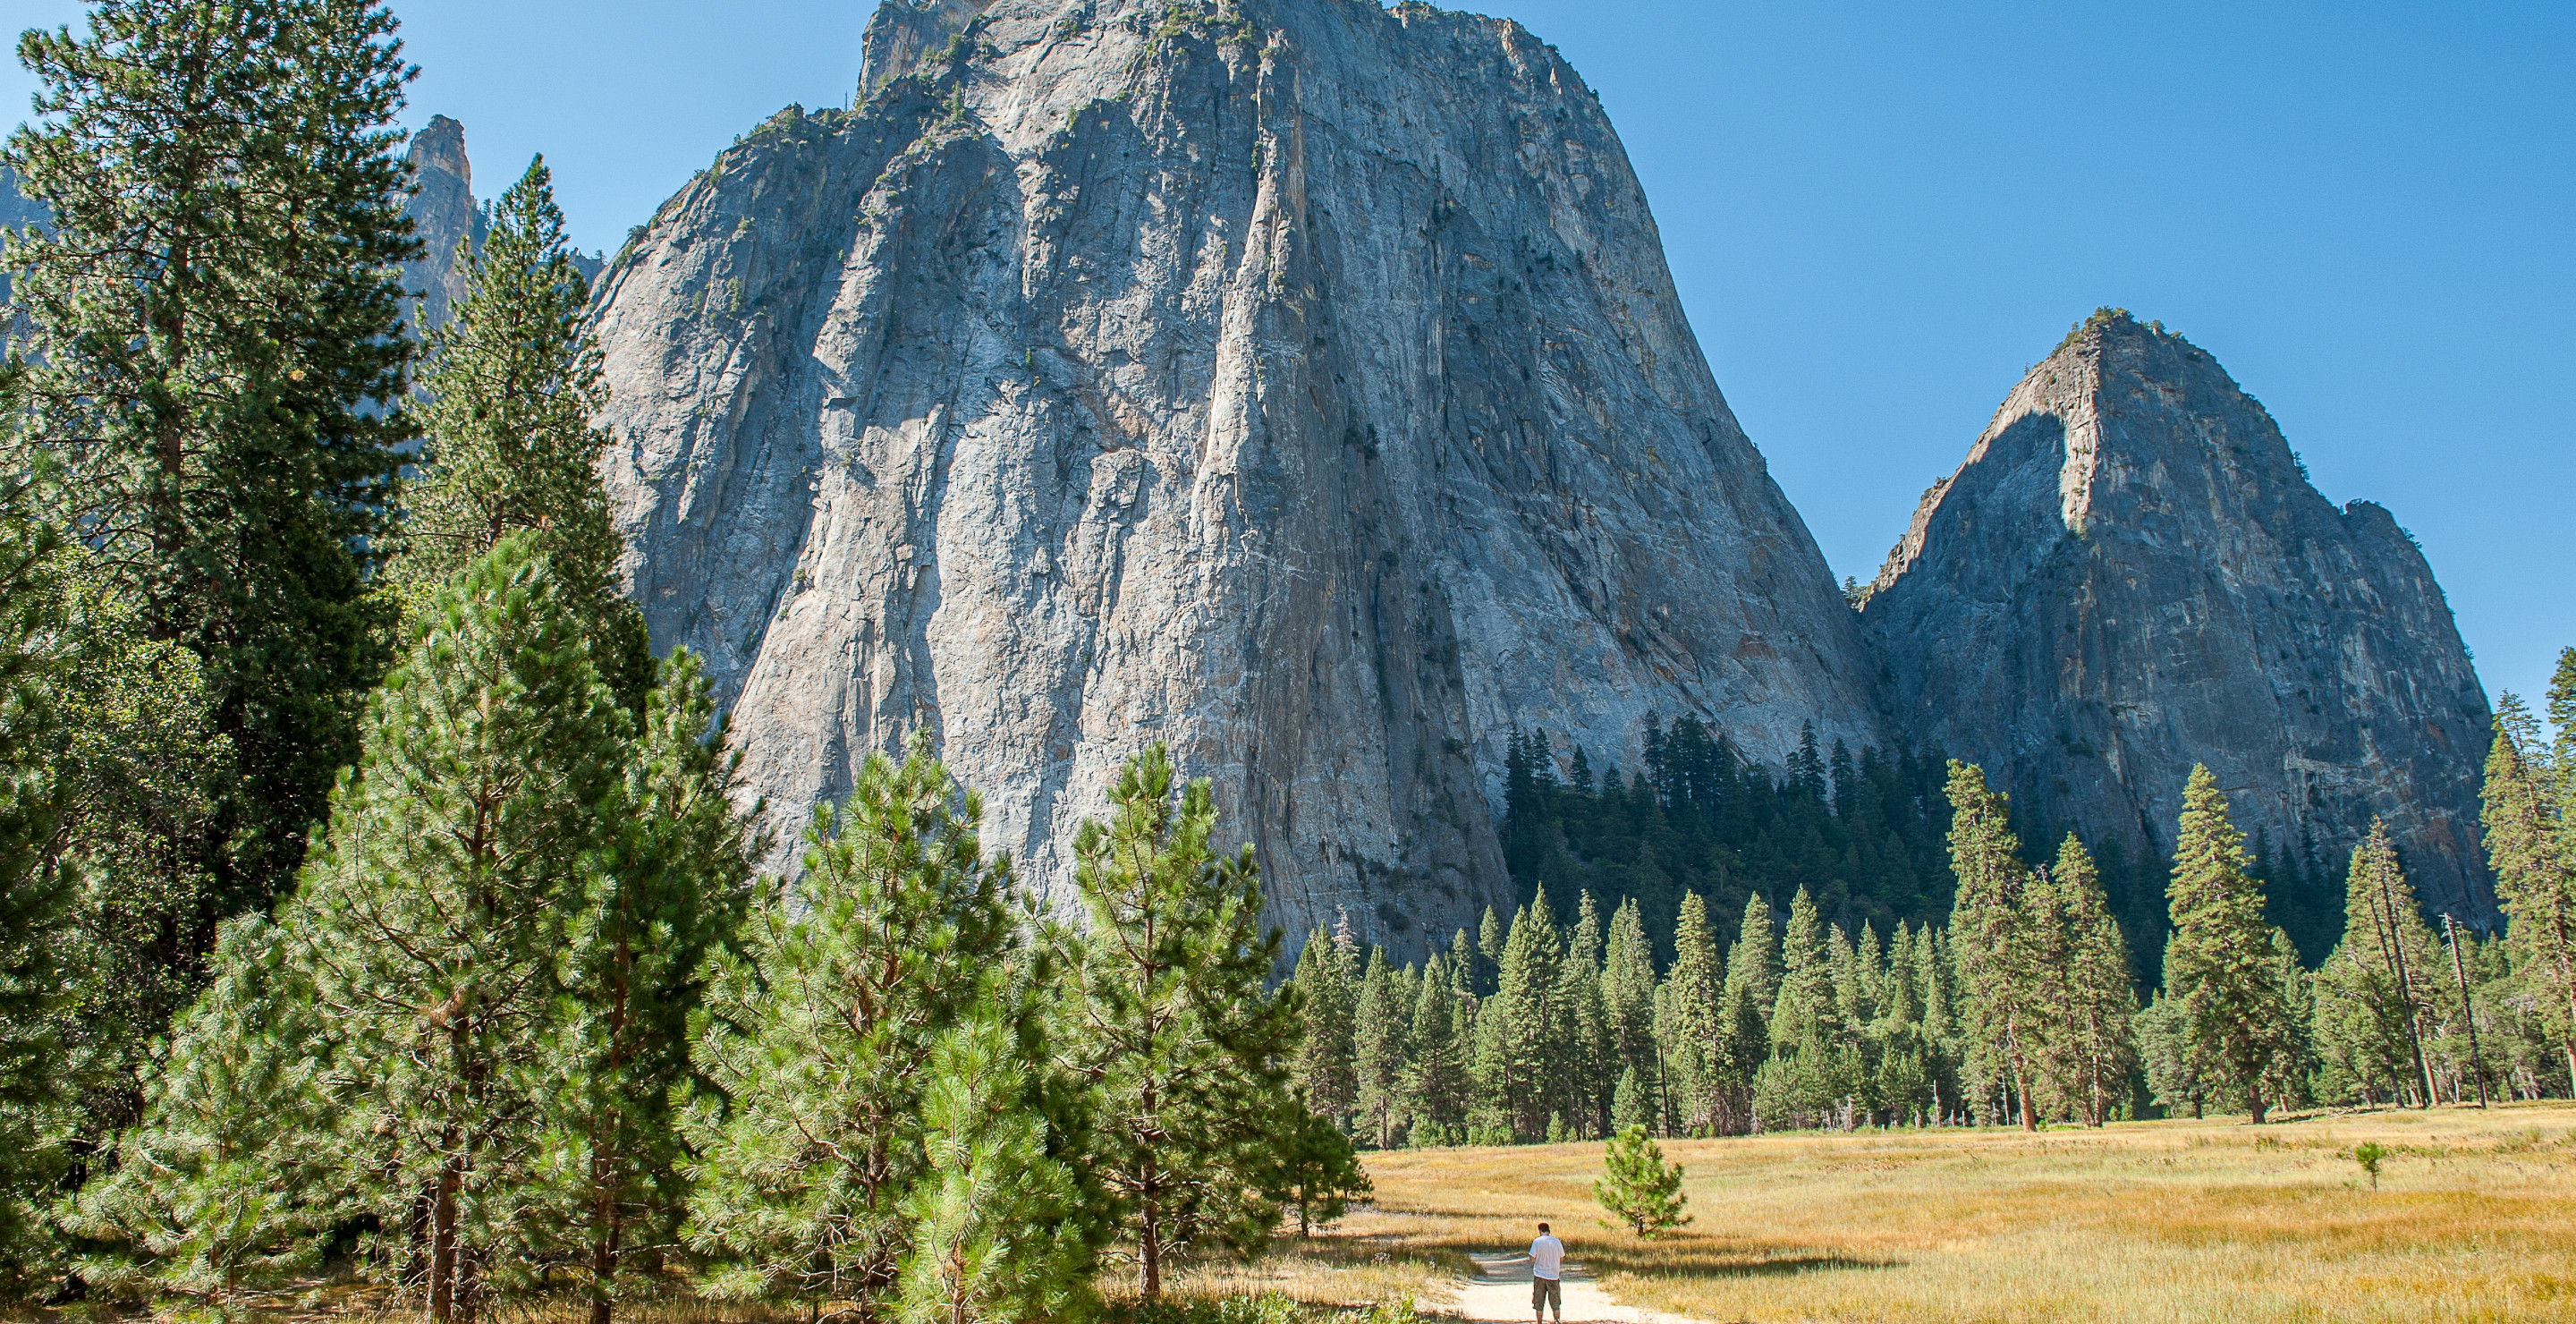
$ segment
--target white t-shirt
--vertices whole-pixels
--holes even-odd
[[[1552,1235],[1542,1234],[1533,1241],[1530,1248],[1533,1277],[1542,1280],[1559,1279],[1563,1254],[1563,1244]]]

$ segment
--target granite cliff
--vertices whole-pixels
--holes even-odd
[[[2275,422],[2206,352],[2157,327],[2109,311],[2086,321],[2016,386],[1956,473],[1929,491],[1867,597],[1862,619],[1885,664],[1896,723],[1908,737],[1982,764],[2039,823],[2169,851],[2189,767],[2205,762],[2227,790],[2239,826],[2284,847],[2308,840],[2339,880],[2343,856],[2374,814],[2389,819],[2428,907],[2485,919],[2495,912],[2477,845],[2479,774],[2490,721],[2485,697],[2426,559],[2383,507],[2361,500],[2338,509],[2317,493]]]
[[[1050,883],[1069,876],[1062,849],[1125,755],[1156,738],[1216,785],[1227,828],[1257,843],[1279,919],[1295,928],[1345,912],[1362,934],[1415,954],[1510,893],[1494,834],[1509,735],[1518,726],[1632,767],[1648,719],[1702,716],[1752,756],[1777,762],[1811,721],[1826,740],[1883,744],[1872,662],[1815,546],[1727,407],[1682,314],[1641,189],[1597,100],[1555,51],[1509,21],[1347,0],[894,2],[877,11],[855,110],[782,113],[721,155],[610,262],[594,308],[612,394],[604,472],[655,643],[704,652],[728,702],[752,786],[791,829],[870,754],[927,729],[961,778],[987,791],[988,837]]]

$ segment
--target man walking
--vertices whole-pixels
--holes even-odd
[[[1560,1280],[1564,1247],[1550,1232],[1549,1224],[1538,1223],[1538,1235],[1531,1245],[1532,1296],[1534,1319],[1544,1324],[1548,1312],[1552,1308],[1557,1324],[1562,1324],[1562,1298]]]

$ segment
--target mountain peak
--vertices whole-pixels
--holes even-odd
[[[1981,762],[2044,822],[2168,846],[2185,774],[2194,762],[2212,766],[2237,802],[2240,824],[2334,853],[2381,814],[2397,829],[2431,901],[2475,917],[2492,914],[2477,853],[2476,750],[2483,748],[2487,707],[2447,607],[2420,553],[2379,507],[2359,501],[2340,511],[2315,491],[2275,420],[2205,351],[2157,325],[2108,308],[2083,321],[2013,389],[1957,472],[1930,490],[1875,583],[1862,613],[1895,678],[1893,700],[1918,739]]]

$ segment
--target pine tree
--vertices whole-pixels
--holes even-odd
[[[2131,958],[2093,861],[2081,843],[2071,832],[2062,842],[2050,878],[2055,894],[2051,907],[2066,926],[2068,955],[2060,1034],[2069,1045],[2072,1075],[2061,1088],[2074,1099],[2076,1112],[2091,1126],[2102,1126],[2109,1120],[2116,1094],[2124,1092],[2138,1059],[2135,1032],[2137,1007],[2130,979]]]
[[[293,936],[264,915],[246,915],[225,925],[212,959],[213,979],[172,1028],[165,1069],[147,1079],[143,1122],[120,1135],[115,1165],[83,1186],[68,1220],[72,1231],[93,1244],[126,1248],[84,1261],[82,1276],[94,1289],[136,1295],[169,1291],[230,1307],[245,1286],[318,1266],[335,1230],[370,1211],[366,1176],[355,1167],[339,1123],[344,1082],[334,1070],[333,1039]]]
[[[1032,991],[1005,970],[986,970],[976,1002],[955,1027],[937,1038],[922,1099],[923,1172],[904,1197],[902,1213],[909,1230],[901,1267],[897,1317],[909,1324],[1018,1324],[1037,1321],[1078,1323],[1096,1313],[1085,1224],[1073,1175],[1052,1152],[1046,1111],[1030,1104],[1034,1085],[1027,1053],[1013,1027],[1032,1022],[1027,1009],[1013,1006]]]
[[[1474,966],[1475,990],[1479,997],[1490,997],[1497,989],[1501,965],[1507,945],[1507,936],[1504,922],[1490,904],[1484,911],[1478,931],[1476,947],[1477,961]]]
[[[717,955],[697,1025],[697,1066],[713,1087],[691,1103],[683,1127],[697,1153],[688,1240],[715,1265],[707,1286],[719,1297],[851,1300],[865,1316],[895,1295],[923,1187],[948,1180],[928,1167],[927,1111],[944,1039],[994,1015],[990,979],[1021,957],[1008,863],[982,853],[979,796],[959,790],[922,740],[901,763],[872,754],[841,807],[822,806],[806,830],[801,872],[791,887],[773,890],[743,928],[740,956]],[[963,1118],[952,1120],[944,1139],[956,1144]]]
[[[2019,842],[2009,826],[2009,797],[1989,788],[1979,767],[1950,761],[1948,793],[1953,812],[1950,839],[1953,872],[1958,884],[1949,930],[1961,984],[1961,1011],[1971,1049],[1971,1073],[1981,1081],[2000,1081],[2009,1088],[2025,1129],[2037,1129],[2037,1102],[2032,1091],[2045,1019],[2039,1000],[2041,977],[2028,911],[2030,872],[2019,858]]]
[[[1767,1032],[1774,1049],[1798,1044],[1812,1033],[1830,1041],[1842,1027],[1836,1007],[1832,960],[1815,902],[1803,886],[1794,895],[1782,937],[1780,979]]]
[[[1354,1033],[1356,998],[1350,985],[1346,963],[1327,930],[1317,925],[1301,951],[1291,983],[1303,1012],[1305,1034],[1298,1047],[1295,1065],[1296,1077],[1311,1107],[1336,1125],[1348,1129],[1357,1091]]]
[[[448,324],[430,333],[421,420],[427,435],[426,460],[408,490],[403,554],[393,568],[406,596],[416,601],[511,531],[536,536],[576,603],[592,619],[596,653],[614,689],[634,703],[653,678],[639,609],[616,591],[615,561],[620,549],[594,465],[608,438],[590,424],[607,399],[596,341],[587,326],[588,285],[574,264],[542,156],[491,206],[489,228],[479,250],[459,252],[471,282]]]
[[[1619,1069],[1602,977],[1605,938],[1596,903],[1588,891],[1579,895],[1577,923],[1567,936],[1566,951],[1558,972],[1553,1001],[1558,1008],[1564,1034],[1554,1075],[1559,1085],[1555,1108],[1566,1116],[1569,1133],[1582,1139],[1606,1134]]]
[[[692,1078],[689,1021],[701,1002],[708,958],[736,935],[748,901],[750,851],[742,818],[733,807],[739,755],[726,752],[712,692],[693,653],[674,650],[645,706],[643,729],[627,768],[625,831],[613,867],[596,872],[572,920],[565,969],[568,1018],[550,1044],[557,1081],[540,1179],[555,1195],[545,1223],[589,1260],[592,1324],[608,1324],[630,1230],[651,1233],[656,1245],[668,1242],[685,1205],[684,1148],[672,1100]]]
[[[1566,1037],[1564,1009],[1557,996],[1557,979],[1565,955],[1543,889],[1515,918],[1506,943],[1496,993],[1479,1012],[1476,1074],[1490,1126],[1507,1128],[1515,1140],[1533,1140],[1545,1134]]]
[[[528,539],[506,539],[431,602],[419,640],[369,708],[362,763],[335,794],[327,841],[310,862],[283,921],[331,1038],[334,1068],[361,1084],[345,1126],[358,1147],[348,1161],[383,1178],[386,1227],[401,1227],[415,1199],[426,1205],[426,1295],[432,1320],[472,1319],[532,1200],[528,1180],[545,1112],[537,1081],[558,1010],[556,972],[568,949],[567,922],[591,890],[625,812],[623,770],[629,720],[602,683],[561,587]]]
[[[1626,1121],[1617,1120],[1618,1098],[1614,1084],[1612,1129],[1614,1133],[1633,1121],[1660,1127],[1660,1060],[1655,1033],[1655,978],[1652,950],[1644,930],[1641,908],[1633,898],[1624,901],[1614,914],[1604,958],[1602,987],[1609,1042],[1610,1070],[1617,1072],[1617,1080],[1628,1083],[1640,1112]]]
[[[2498,899],[2509,918],[2508,936],[2531,983],[2547,992],[2560,1049],[2571,1076],[2576,1076],[2576,814],[2568,811],[2576,796],[2576,768],[2562,752],[2576,733],[2576,648],[2564,652],[2553,681],[2550,706],[2558,727],[2558,750],[2544,743],[2539,723],[2516,695],[2504,694],[2496,707],[2496,732],[2485,769],[2482,821]]]
[[[1632,1127],[1651,1128],[1656,1120],[1653,1096],[1634,1066],[1624,1068],[1614,1089],[1612,1107],[1613,1135]]]
[[[1299,1110],[1282,1106],[1300,1019],[1295,999],[1271,997],[1263,988],[1277,958],[1279,935],[1260,933],[1260,881],[1249,845],[1235,858],[1219,858],[1208,847],[1215,816],[1208,782],[1194,780],[1175,797],[1169,753],[1159,744],[1127,763],[1111,792],[1112,818],[1087,822],[1076,837],[1076,883],[1089,911],[1089,928],[1080,948],[1076,1060],[1097,1094],[1094,1173],[1114,1201],[1110,1214],[1133,1245],[1141,1296],[1159,1298],[1166,1259],[1176,1250],[1206,1243],[1247,1245],[1266,1233],[1277,1212],[1259,1192]]]
[[[1353,1131],[1378,1148],[1391,1148],[1404,1114],[1404,1093],[1411,1049],[1410,1020],[1413,1007],[1403,995],[1404,980],[1388,966],[1383,949],[1372,946],[1358,996],[1354,1032],[1358,1105]]]
[[[2346,885],[2346,915],[2342,939],[2316,977],[2326,995],[2315,1002],[2314,1039],[2323,1059],[2329,1093],[2371,1096],[2416,1088],[2420,1106],[2431,1107],[2437,1092],[2421,1037],[2429,1014],[2432,941],[2411,886],[2405,880],[2385,823],[2374,817],[2368,837],[2353,850]]]
[[[1597,1202],[1643,1241],[1693,1220],[1684,1211],[1688,1199],[1680,1192],[1685,1170],[1665,1163],[1659,1148],[1643,1126],[1628,1127],[1605,1146],[1605,1176],[1592,1188]]]
[[[15,131],[2,158],[54,225],[14,235],[0,264],[16,272],[10,297],[34,329],[27,379],[30,425],[10,470],[46,474],[46,505],[74,523],[158,637],[180,641],[203,660],[215,718],[237,761],[238,777],[194,851],[221,885],[201,914],[170,916],[186,943],[171,956],[192,979],[219,916],[265,905],[294,876],[309,825],[325,818],[335,771],[357,758],[360,700],[391,659],[391,612],[371,573],[389,532],[400,446],[414,434],[403,400],[408,356],[396,264],[413,257],[395,119],[407,77],[390,12],[373,0],[208,6],[173,0],[108,0],[92,10],[86,31],[27,32],[19,56],[39,81],[38,117]]]
[[[1724,1083],[1717,1057],[1720,1029],[1717,1016],[1722,975],[1705,901],[1695,892],[1683,896],[1675,936],[1675,959],[1656,995],[1654,1032],[1663,1064],[1672,1127],[1688,1135],[1718,1126],[1719,1093]]]
[[[1284,1205],[1296,1209],[1299,1237],[1310,1237],[1315,1226],[1339,1221],[1351,1201],[1371,1194],[1372,1186],[1347,1135],[1313,1110],[1310,1101],[1301,1109],[1284,1140],[1270,1184],[1270,1193]]]
[[[1411,1120],[1410,1143],[1418,1146],[1455,1143],[1462,1135],[1472,1089],[1469,1071],[1470,1028],[1450,977],[1455,968],[1446,958],[1436,957],[1426,974],[1411,1013],[1410,1038],[1414,1050],[1407,1085],[1407,1112]]]
[[[2164,964],[2166,998],[2178,1001],[2182,1032],[2217,1087],[2245,1099],[2254,1124],[2262,1124],[2273,1101],[2265,1091],[2285,1050],[2284,1029],[2291,1015],[2258,883],[2247,876],[2243,834],[2232,826],[2223,794],[2206,767],[2195,766],[2185,793],[2170,892],[2171,934]]]
[[[1758,893],[1748,898],[1736,941],[1729,949],[1713,1027],[1714,1129],[1723,1134],[1742,1134],[1753,1125],[1752,1094],[1753,1078],[1770,1056],[1769,1023],[1779,990],[1779,933],[1766,900]]]
[[[56,648],[72,679],[56,688],[61,731],[52,769],[63,812],[47,868],[79,883],[66,962],[77,971],[74,1005],[66,1012],[68,1069],[82,1097],[70,1125],[73,1144],[98,1150],[141,1119],[142,1085],[157,1060],[154,1046],[199,990],[204,974],[192,954],[210,943],[219,889],[201,849],[237,774],[229,740],[218,730],[200,659],[176,640],[155,637],[137,602],[114,591],[113,579],[89,548],[58,551],[48,571],[58,587]]]
[[[42,643],[53,627],[53,596],[44,577],[54,537],[13,510],[0,514],[0,1301],[16,1296],[29,1285],[38,1249],[39,1202],[69,1162],[63,1135],[74,1093],[59,1015],[75,1001],[77,973],[69,953],[76,913],[76,878],[50,856],[64,808],[54,757],[59,735],[56,692],[61,664]]]

